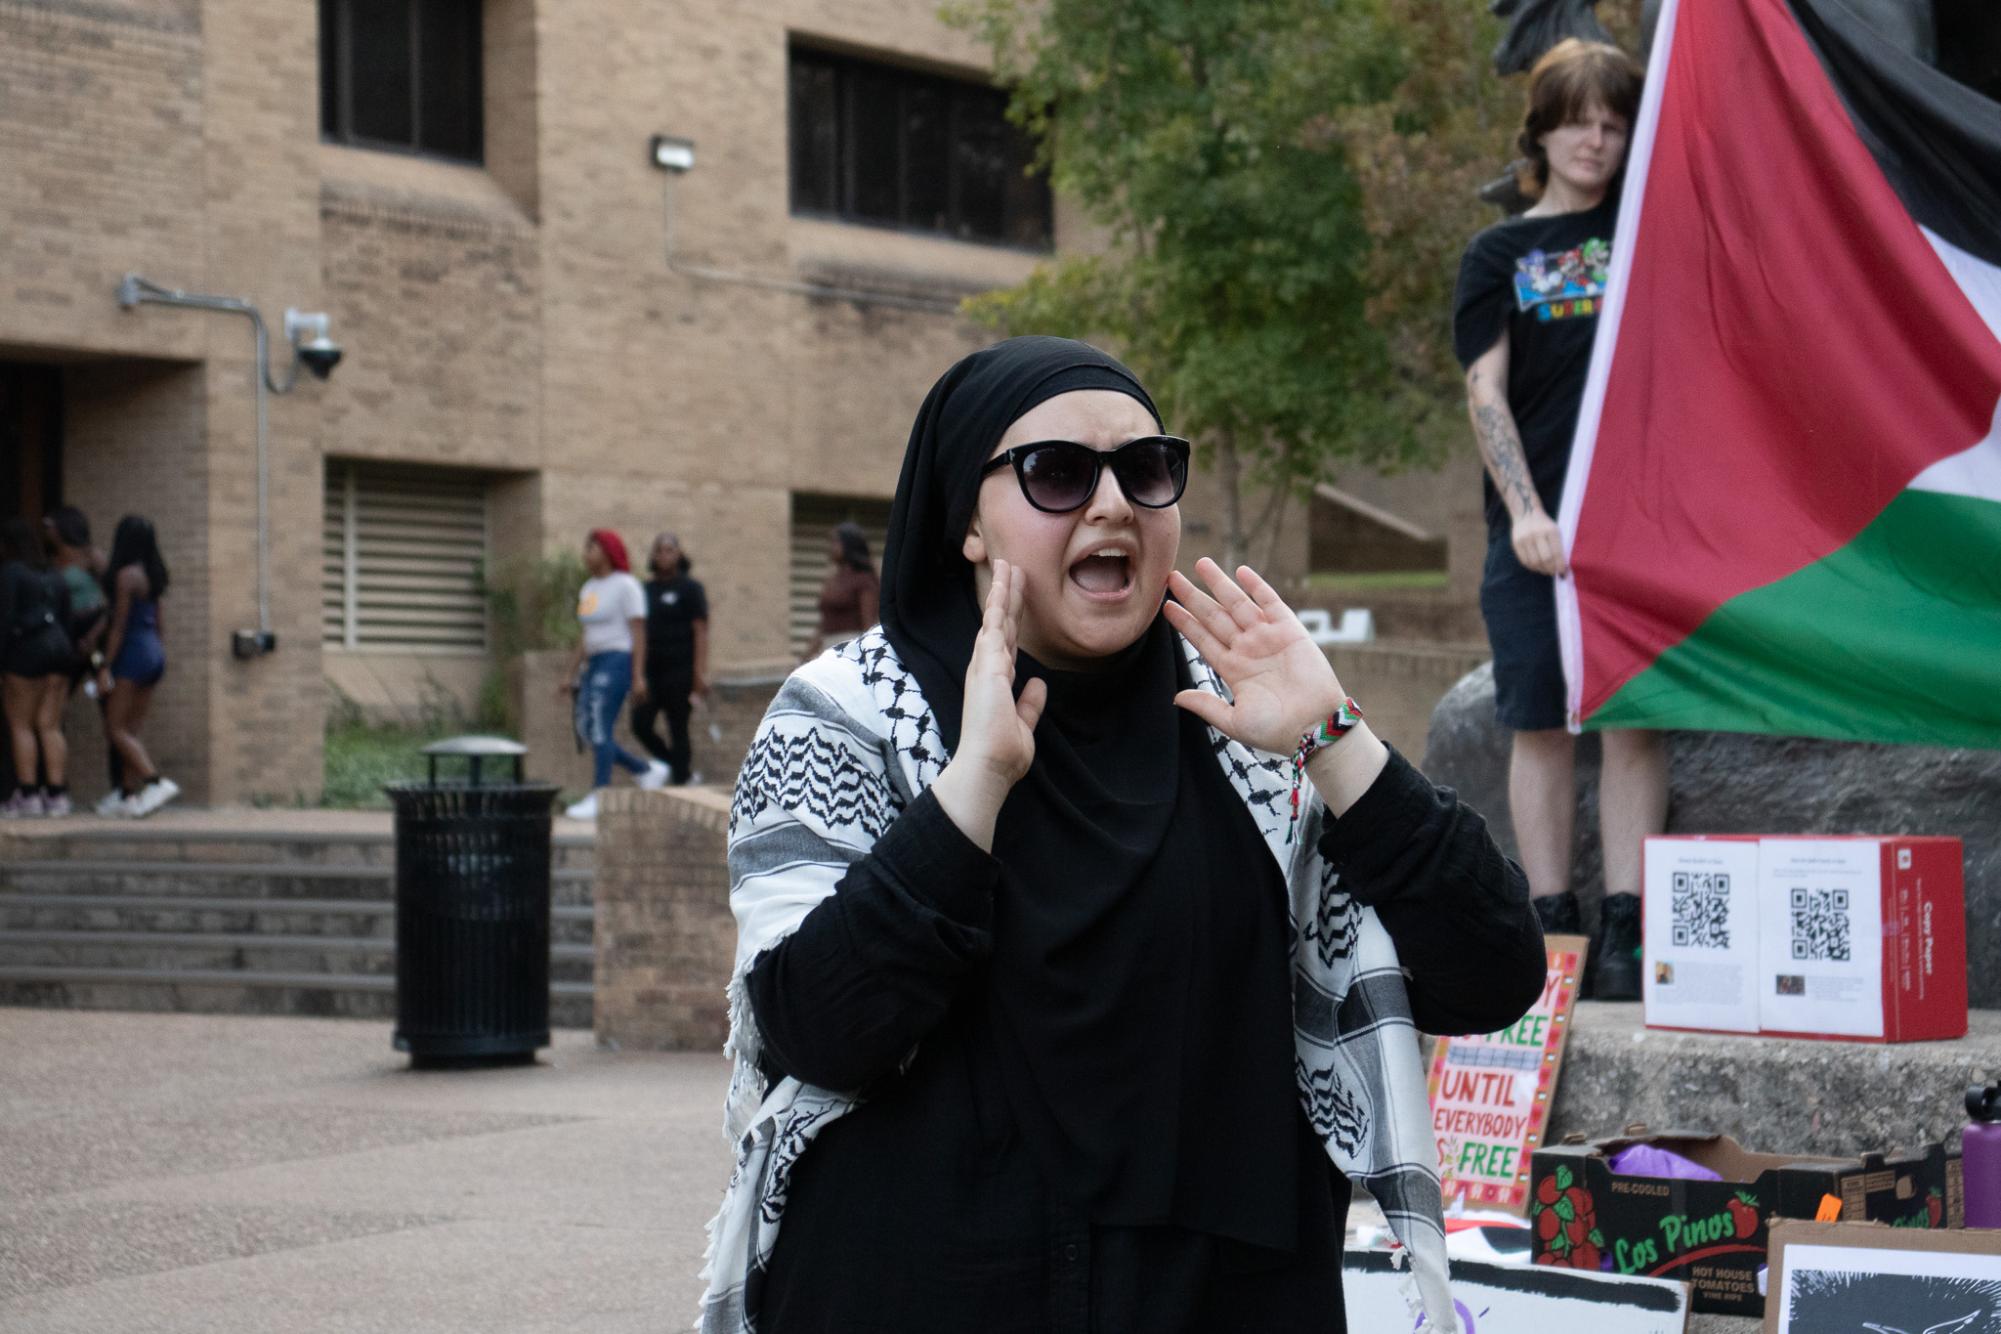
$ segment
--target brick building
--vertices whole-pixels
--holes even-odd
[[[1051,248],[1084,240],[1063,207],[1022,177],[976,42],[939,22],[935,0],[789,0],[704,6],[677,0],[0,0],[0,441],[0,512],[38,513],[59,500],[83,507],[103,542],[122,512],[152,516],[175,580],[165,611],[170,667],[148,728],[158,757],[199,802],[311,799],[321,787],[323,722],[336,691],[372,705],[436,690],[469,701],[491,662],[477,577],[614,526],[637,548],[657,529],[678,529],[711,593],[717,667],[766,671],[790,660],[829,521],[885,516],[908,421],[933,376],[986,336],[953,313],[962,295],[1018,280]],[[263,312],[282,379],[287,308],[326,313],[346,359],[325,384],[308,377],[267,403],[268,626],[260,625],[257,420],[250,321],[230,315],[115,299],[128,272],[167,288],[249,299]],[[693,142],[693,170],[663,171],[651,153],[655,135]],[[1309,524],[1295,519],[1274,563],[1281,573],[1305,568]],[[1191,556],[1214,541],[1197,487],[1190,490]],[[236,633],[266,628],[276,650],[237,657]]]

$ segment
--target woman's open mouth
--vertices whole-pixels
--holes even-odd
[[[1097,549],[1069,566],[1068,577],[1090,600],[1117,601],[1128,595],[1133,587],[1133,554],[1121,548],[1109,547]]]

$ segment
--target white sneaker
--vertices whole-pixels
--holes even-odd
[[[671,770],[667,765],[657,760],[649,761],[647,770],[636,777],[636,785],[643,790],[658,790],[665,786],[671,777]]]
[[[570,819],[590,821],[597,819],[597,793],[593,791],[583,799],[566,808],[564,812],[565,816]]]
[[[181,790],[176,782],[163,776],[158,776],[132,800],[132,814],[137,817],[148,816],[178,796]]]
[[[96,815],[108,817],[118,817],[125,813],[126,799],[121,789],[114,786],[99,799],[94,808]]]
[[[43,813],[45,817],[60,818],[69,816],[74,809],[71,800],[66,793],[53,796],[43,795]]]

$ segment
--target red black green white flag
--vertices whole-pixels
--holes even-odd
[[[1666,0],[1632,144],[1615,253],[1560,514],[1573,575],[1558,585],[1559,613],[1573,725],[1725,730],[1958,746],[2001,746],[2001,106],[1889,46],[1841,0]]]

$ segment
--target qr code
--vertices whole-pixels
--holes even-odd
[[[1795,888],[1790,891],[1792,927],[1792,958],[1796,960],[1824,960],[1845,962],[1851,959],[1851,920],[1849,914],[1849,892],[1845,889],[1817,889]]]
[[[1728,949],[1730,944],[1729,921],[1730,878],[1727,873],[1674,872],[1672,876],[1671,891],[1673,944],[1678,947]]]

